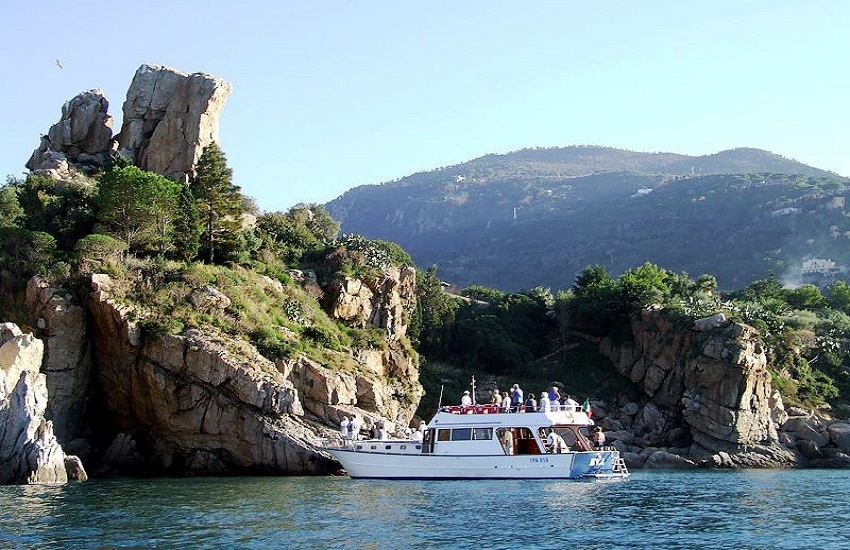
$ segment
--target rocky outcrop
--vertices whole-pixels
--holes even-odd
[[[145,341],[129,319],[131,311],[110,298],[111,281],[106,275],[93,276],[93,290],[88,300],[98,369],[98,383],[115,432],[115,439],[104,457],[105,465],[120,472],[137,473],[222,474],[226,473],[313,474],[335,472],[339,464],[315,449],[316,429],[305,421],[298,392],[271,363],[246,343],[192,330],[181,336],[172,335]]]
[[[140,168],[184,181],[191,173],[204,147],[218,140],[218,122],[232,86],[221,78],[201,73],[188,74],[165,66],[142,65],[136,72],[124,102],[122,128],[117,137],[119,152]]]
[[[45,349],[42,370],[46,376],[48,395],[46,417],[52,421],[56,436],[66,449],[87,459],[84,449],[88,446],[81,441],[75,441],[90,434],[86,424],[91,388],[92,365],[86,330],[86,320],[85,311],[68,291],[50,287],[49,283],[41,277],[35,275],[28,283],[26,291],[26,302],[29,310],[37,319],[36,334],[44,344]]]
[[[781,426],[780,439],[785,446],[799,452],[807,461],[811,467],[850,468],[850,423],[821,414],[793,407],[789,412],[787,419]]]
[[[637,454],[650,447],[673,448],[691,463],[743,467],[774,467],[799,465],[799,456],[780,444],[774,417],[780,414],[781,400],[772,390],[766,357],[755,330],[750,327],[715,316],[702,320],[690,330],[678,328],[659,311],[646,310],[632,325],[632,341],[617,344],[607,339],[600,342],[600,351],[611,359],[619,372],[630,379],[647,397],[643,407],[626,403],[611,418],[633,435],[630,441],[619,439],[621,450]]]
[[[336,425],[344,415],[356,414],[363,419],[364,428],[380,420],[389,431],[406,429],[413,416],[423,393],[419,380],[418,358],[402,345],[402,337],[406,334],[410,313],[415,306],[415,269],[390,267],[378,276],[366,281],[354,278],[345,278],[332,282],[323,294],[328,312],[330,316],[362,328],[372,326],[386,330],[386,349],[362,349],[354,354],[356,369],[350,372],[328,369],[306,358],[279,362],[278,367],[293,383],[302,397],[305,409],[330,424]],[[315,284],[315,276],[302,276],[298,278],[306,288]]]
[[[63,105],[60,120],[49,129],[47,135],[42,136],[40,144],[25,166],[37,174],[45,174],[58,177],[66,175],[69,162],[80,165],[102,166],[108,157],[111,147],[113,120],[108,113],[108,102],[101,90],[96,89],[81,93]]]
[[[370,325],[385,329],[390,340],[397,340],[406,334],[410,313],[415,305],[415,269],[411,267],[402,268],[390,267],[380,277],[364,280],[348,277],[333,281],[330,285],[325,298],[328,304],[328,313],[333,317],[363,327]]]
[[[52,423],[44,418],[48,395],[45,377],[39,371],[44,349],[42,342],[29,334],[23,334],[15,324],[3,323],[0,327],[0,484],[19,483],[65,483],[68,479],[65,468],[65,454],[54,435]]]

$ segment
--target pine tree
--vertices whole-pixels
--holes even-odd
[[[174,253],[176,257],[184,261],[190,261],[195,259],[199,253],[201,235],[204,229],[201,222],[195,198],[188,185],[183,184],[178,199],[179,209],[183,215],[174,221]]]
[[[198,209],[204,228],[202,239],[205,244],[208,263],[214,263],[216,246],[226,240],[231,239],[240,228],[243,211],[243,201],[240,188],[232,183],[232,171],[227,165],[225,156],[216,142],[205,147],[195,167],[195,173],[190,182],[192,192],[197,200]]]

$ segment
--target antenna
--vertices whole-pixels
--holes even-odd
[[[444,384],[441,384],[441,387],[438,402],[438,411],[439,411],[441,407],[441,403],[443,394]]]
[[[471,379],[471,383],[472,391],[471,390],[472,398],[472,402],[475,406],[476,402],[475,379],[473,374]]]

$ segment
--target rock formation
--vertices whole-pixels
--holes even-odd
[[[682,456],[693,461],[721,466],[760,467],[797,465],[800,457],[779,443],[777,428],[772,417],[781,404],[772,390],[766,357],[754,328],[715,317],[689,330],[677,327],[659,311],[643,311],[640,319],[632,323],[633,341],[617,344],[607,339],[600,342],[600,351],[611,359],[619,372],[630,379],[647,397],[647,403],[641,410],[634,404],[611,418],[631,425],[633,431],[622,434],[616,431],[608,439],[619,439],[623,451],[641,454],[646,448],[673,447]],[[669,457],[662,462],[670,464]]]
[[[348,277],[333,281],[329,286],[329,295],[325,298],[329,305],[328,309],[331,316],[364,327],[370,325],[385,329],[391,341],[397,339],[406,333],[408,321],[404,312],[406,307],[410,312],[415,304],[415,269],[411,267],[403,268],[388,268],[379,278],[364,280]]]
[[[336,462],[314,449],[316,431],[305,422],[297,391],[272,364],[246,343],[192,330],[183,336],[169,336],[143,341],[133,323],[128,320],[129,309],[114,302],[110,297],[111,280],[106,276],[93,276],[93,289],[88,302],[98,366],[98,382],[113,427],[119,431],[105,458],[106,465],[121,472],[134,473],[144,472],[190,474],[254,473],[301,474],[329,473],[339,468]]]
[[[153,65],[142,65],[136,72],[127,94],[123,107],[123,120],[121,132],[116,136],[119,152],[129,158],[142,169],[183,180],[190,174],[204,147],[218,140],[218,121],[233,86],[221,78],[201,73],[188,74],[168,67]]]
[[[103,165],[111,148],[113,119],[108,113],[108,102],[101,90],[96,89],[81,93],[63,105],[60,120],[50,128],[46,136],[42,136],[40,145],[33,153],[26,167],[35,173],[60,177],[67,174],[69,162],[79,165]]]
[[[69,177],[75,168],[88,172],[102,168],[113,151],[117,150],[139,168],[182,180],[189,176],[204,147],[218,140],[218,122],[232,87],[223,79],[201,73],[188,74],[168,67],[142,64],[136,72],[127,93],[123,108],[122,131],[112,139],[113,118],[108,114],[108,102],[101,90],[96,89],[81,93],[63,105],[61,119],[50,128],[26,164],[33,173],[60,179]]]
[[[49,398],[45,415],[53,422],[55,434],[65,449],[74,454],[79,454],[87,458],[87,444],[81,438],[89,434],[85,423],[91,396],[90,392],[92,368],[91,357],[87,338],[85,311],[68,291],[52,288],[45,279],[35,275],[28,283],[26,291],[26,301],[29,309],[37,318],[37,335],[44,344],[45,349],[42,370],[45,374]]]
[[[68,480],[65,468],[65,454],[53,434],[52,423],[44,418],[48,395],[45,376],[39,372],[44,349],[41,341],[28,334],[23,334],[17,326],[11,323],[3,323],[0,327],[0,484],[19,483],[62,483]]]

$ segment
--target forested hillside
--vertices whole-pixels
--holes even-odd
[[[850,229],[844,201],[849,180],[758,149],[738,149],[698,158],[665,153],[652,154],[593,147],[525,150],[505,155],[489,155],[464,164],[413,175],[394,182],[355,188],[326,206],[345,231],[399,242],[419,265],[438,264],[444,279],[459,286],[483,284],[511,291],[538,285],[565,288],[585,266],[599,264],[615,274],[649,260],[675,271],[715,275],[722,289],[735,289],[771,275],[800,282],[805,260],[830,259],[839,267],[850,263]]]

